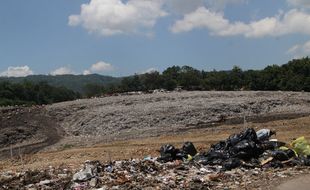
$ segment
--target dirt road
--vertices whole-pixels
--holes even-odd
[[[63,134],[62,129],[55,121],[55,119],[50,117],[46,115],[43,107],[34,107],[32,108],[16,108],[2,109],[0,113],[0,159],[15,157],[26,154],[34,153],[39,151],[46,147],[54,144],[60,140]]]
[[[310,188],[310,175],[306,175],[288,181],[278,186],[275,190],[309,190]]]

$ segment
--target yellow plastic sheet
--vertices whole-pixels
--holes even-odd
[[[300,156],[310,156],[310,146],[308,142],[305,138],[305,137],[302,136],[302,137],[297,138],[296,140],[292,141],[291,145],[294,151]]]

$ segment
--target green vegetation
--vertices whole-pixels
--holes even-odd
[[[79,92],[84,97],[100,96],[106,94],[120,93],[134,91],[142,91],[146,92],[156,89],[174,90],[177,86],[185,90],[217,90],[221,91],[244,90],[263,90],[270,91],[274,90],[291,91],[305,91],[310,92],[310,59],[308,57],[300,59],[295,59],[281,66],[275,65],[269,66],[262,70],[250,70],[244,71],[236,65],[229,71],[201,71],[189,66],[173,66],[166,69],[163,73],[155,72],[137,75],[121,78],[116,78],[97,75],[89,75],[85,76],[81,75],[45,76],[31,76],[24,78],[0,78],[5,82],[0,82],[0,105],[33,104],[46,104],[75,99],[79,97]],[[26,79],[32,79],[27,82],[21,82]]]
[[[163,88],[163,89],[172,90],[179,86],[186,90],[217,90],[221,91],[244,90],[263,90],[270,91],[274,90],[291,91],[310,91],[310,59],[307,57],[305,58],[293,60],[282,66],[275,65],[269,66],[262,70],[251,70],[243,71],[238,66],[234,66],[232,70],[228,71],[213,71],[207,72],[198,70],[188,66],[178,67],[180,66],[174,66],[167,68],[161,75],[159,72],[155,72],[132,76],[123,78],[120,84],[113,87],[108,86],[98,86],[93,88],[93,92],[89,91],[88,96],[94,96],[99,94],[112,93],[135,91],[146,91]]]
[[[65,101],[72,100],[79,98],[80,96],[79,94],[71,90],[69,90],[64,87],[54,87],[49,85],[45,82],[34,83],[27,81],[20,83],[13,83],[5,81],[6,82],[0,82],[0,106],[17,105],[23,105],[44,104],[48,104],[52,103]]]
[[[93,74],[89,75],[58,75],[54,76],[50,75],[33,75],[25,77],[10,77],[8,78],[4,77],[0,78],[0,82],[2,81],[6,81],[14,83],[20,83],[26,80],[30,82],[37,83],[44,81],[50,85],[52,86],[59,87],[66,87],[66,88],[82,94],[84,93],[84,89],[85,85],[89,84],[102,85],[115,84],[119,83],[121,79],[119,78],[112,77],[108,76],[103,76],[96,74]]]

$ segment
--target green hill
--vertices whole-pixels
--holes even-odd
[[[104,76],[96,74],[92,74],[90,75],[59,75],[55,76],[49,75],[33,75],[25,77],[0,77],[0,82],[3,81],[8,81],[14,83],[19,83],[25,81],[29,81],[35,83],[43,82],[43,81],[48,83],[50,85],[58,87],[65,87],[69,89],[79,93],[84,94],[83,90],[86,85],[88,84],[101,85],[105,85],[113,83],[116,84],[120,82],[121,78],[112,77],[108,76]]]

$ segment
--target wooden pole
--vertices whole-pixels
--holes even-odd
[[[10,154],[12,160],[13,158],[13,154],[12,145],[10,145]]]

